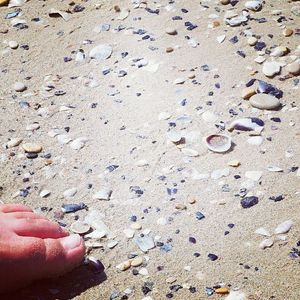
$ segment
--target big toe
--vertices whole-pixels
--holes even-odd
[[[81,237],[77,234],[73,234],[68,236],[57,239],[43,239],[46,247],[45,261],[41,267],[42,277],[49,277],[53,276],[60,275],[69,271],[78,265],[79,265],[83,258],[85,251],[84,243]]]
[[[78,235],[72,235],[60,238],[48,238],[44,239],[31,237],[16,237],[16,241],[13,246],[10,247],[3,260],[0,260],[0,279],[1,283],[0,288],[0,293],[9,290],[14,289],[28,285],[32,281],[40,279],[58,276],[63,274],[71,270],[80,264],[84,256],[85,250],[84,244],[82,238]]]

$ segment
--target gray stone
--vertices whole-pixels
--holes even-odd
[[[275,97],[270,95],[260,93],[255,95],[250,98],[250,102],[251,106],[260,109],[264,109],[271,110],[279,108],[281,104],[280,104],[279,100]]]

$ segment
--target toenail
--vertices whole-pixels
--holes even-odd
[[[61,243],[63,247],[67,250],[71,250],[78,247],[81,243],[81,237],[77,234],[73,234],[71,235],[61,239]]]

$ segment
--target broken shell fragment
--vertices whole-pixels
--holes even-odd
[[[231,147],[232,144],[231,137],[228,136],[223,134],[212,134],[214,135],[210,135],[205,138],[205,142],[208,149],[214,152],[219,153],[227,152]]]
[[[64,213],[70,213],[75,212],[79,210],[86,209],[87,207],[84,203],[80,203],[78,204],[64,204],[63,203],[62,208],[61,208]]]
[[[83,234],[88,232],[90,229],[90,225],[87,224],[80,221],[75,221],[77,222],[72,223],[70,229],[71,227],[72,232],[79,234]]]
[[[244,131],[255,131],[260,132],[262,131],[264,126],[264,122],[260,119],[255,117],[251,117],[247,118],[244,118],[238,119],[232,122],[230,125],[228,130],[231,131],[235,130]]]
[[[104,266],[99,259],[98,259],[94,257],[90,256],[86,258],[86,263],[93,269],[95,273],[101,273],[103,272],[105,268]]]

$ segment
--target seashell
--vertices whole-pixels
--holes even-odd
[[[245,7],[248,9],[252,10],[253,11],[257,11],[261,9],[262,5],[261,1],[257,1],[253,0],[255,1],[248,1],[245,3]]]
[[[267,169],[269,172],[283,172],[283,169],[279,167],[275,166],[268,166]]]
[[[246,131],[256,131],[261,132],[263,129],[264,123],[261,119],[254,117],[250,117],[248,118],[244,118],[238,119],[232,122],[228,130],[231,131],[235,129],[235,130]]]
[[[61,210],[65,213],[70,213],[75,212],[79,210],[86,209],[87,207],[84,203],[81,203],[77,204],[63,204]]]
[[[111,194],[112,194],[112,190],[108,188],[103,188],[103,189],[97,192],[93,195],[93,199],[102,200],[106,200],[106,201],[110,200]]]
[[[135,242],[140,249],[141,250],[144,252],[146,252],[151,249],[155,247],[155,244],[153,238],[149,236],[145,235],[143,236],[141,236],[136,239]]]
[[[214,134],[207,136],[205,139],[206,147],[207,145],[208,149],[214,152],[221,153],[226,152],[231,148],[232,144],[231,137],[228,136],[223,134]]]
[[[94,257],[90,256],[86,258],[87,264],[93,269],[95,273],[101,273],[103,272],[105,268],[104,266],[99,259],[98,259]]]
[[[181,152],[185,155],[191,157],[195,157],[199,156],[198,150],[197,152],[196,150],[189,148],[182,148]]]
[[[274,86],[262,80],[258,80],[259,82],[258,89],[256,90],[260,93],[264,93],[267,94],[272,95],[279,99],[282,98],[283,94],[283,92]]]
[[[288,220],[278,225],[274,231],[275,234],[283,234],[288,232],[291,228],[293,224],[294,223],[290,220]]]
[[[89,234],[91,238],[100,238],[106,235],[110,238],[112,234],[111,234],[110,230],[107,226],[103,221],[102,219],[104,218],[103,214],[100,211],[96,210],[91,210],[87,216],[85,217],[84,222],[96,229],[95,231],[90,234]],[[101,237],[96,237],[98,235]],[[94,236],[93,234],[94,232]]]
[[[89,57],[93,59],[102,60],[108,59],[111,56],[112,52],[113,51],[111,46],[107,44],[101,44],[97,46],[91,49],[91,50],[89,53]]]
[[[82,234],[87,233],[90,229],[90,225],[87,224],[80,221],[75,221],[77,222],[72,223],[70,228],[72,231],[73,232],[78,234]]]
[[[270,248],[273,244],[274,243],[272,239],[266,239],[262,241],[259,245],[259,246],[261,249]]]
[[[265,236],[271,236],[271,235],[265,228],[261,227],[255,230],[256,235],[257,234]]]
[[[182,138],[182,133],[174,131],[169,131],[171,132],[167,132],[167,135],[166,133],[168,139],[174,143],[178,143]]]

